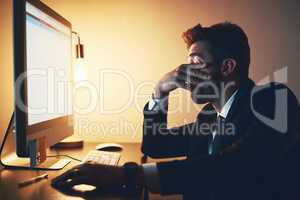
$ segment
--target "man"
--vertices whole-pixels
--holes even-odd
[[[147,186],[151,192],[165,194],[182,194],[184,199],[207,199],[211,200],[228,199],[298,199],[296,184],[300,179],[298,170],[300,166],[298,160],[300,153],[299,133],[300,128],[299,124],[300,114],[299,105],[296,98],[290,90],[282,84],[274,83],[258,87],[248,77],[250,58],[250,49],[247,37],[243,30],[237,25],[226,22],[207,27],[198,25],[186,31],[183,36],[188,48],[188,64],[181,65],[164,76],[155,87],[151,100],[146,105],[144,111],[144,131],[142,149],[144,154],[155,158],[183,156],[187,159],[168,162],[151,163],[140,166],[132,164],[123,168],[98,165],[90,163],[84,164],[69,171],[53,181],[53,185],[61,190],[82,183],[105,187],[114,186]],[[194,123],[167,129],[168,95],[177,88],[182,88],[190,91],[193,101],[199,104],[207,103],[198,116]],[[281,119],[276,121],[277,117]]]

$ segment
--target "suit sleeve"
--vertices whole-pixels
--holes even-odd
[[[189,146],[189,133],[193,131],[196,127],[196,123],[187,124],[180,127],[176,127],[168,129],[167,126],[167,113],[161,110],[153,111],[148,111],[148,102],[145,106],[144,111],[143,136],[142,147],[142,151],[144,154],[154,158],[171,157],[186,156]]]

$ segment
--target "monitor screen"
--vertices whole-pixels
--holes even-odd
[[[15,105],[14,115],[16,138],[16,152],[19,157],[29,157],[30,153],[30,149],[35,149],[37,143],[44,144],[40,146],[48,147],[56,143],[73,134],[72,94],[72,25],[69,21],[42,2],[38,0],[13,0],[13,37],[14,67],[14,99]]]
[[[26,46],[27,78],[27,97],[28,119],[28,124],[29,126],[72,114],[70,83],[71,77],[72,54],[71,37],[71,29],[67,26],[39,9],[28,2],[26,2]]]

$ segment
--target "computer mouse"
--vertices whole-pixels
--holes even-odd
[[[103,151],[120,151],[124,148],[123,147],[121,144],[113,143],[103,143],[96,146],[97,151],[98,150]]]

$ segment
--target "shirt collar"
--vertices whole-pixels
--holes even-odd
[[[224,119],[226,118],[231,107],[237,92],[237,90],[236,90],[227,101],[222,108],[220,112],[217,113],[217,115],[223,117]]]

